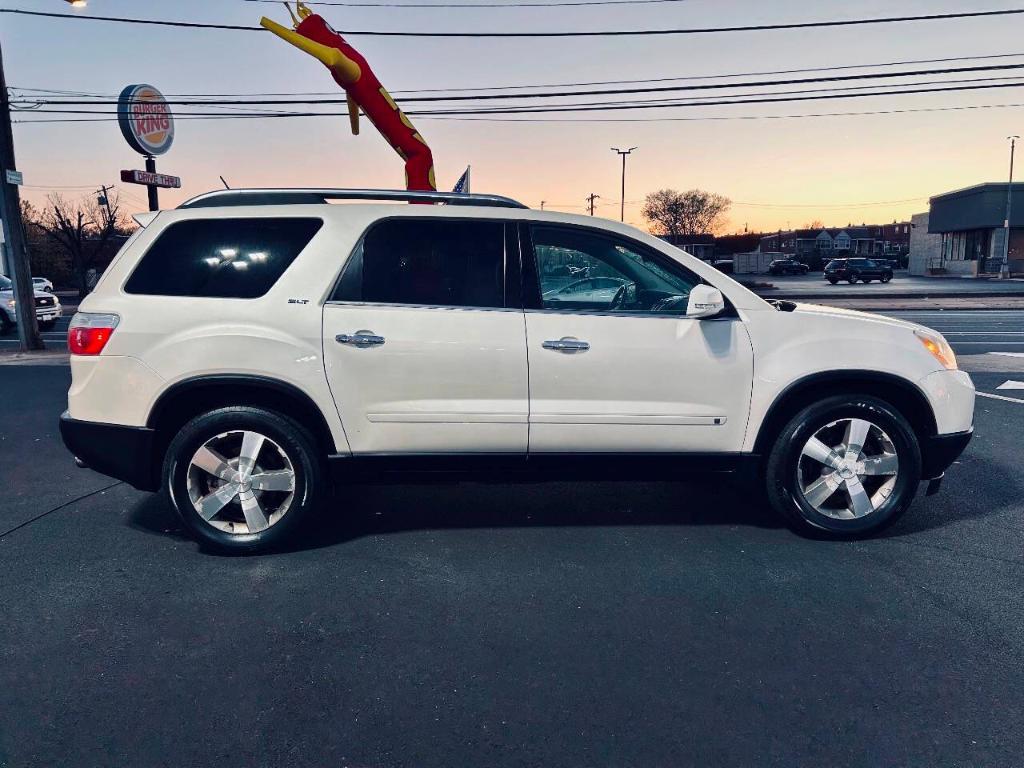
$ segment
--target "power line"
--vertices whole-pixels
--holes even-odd
[[[536,3],[516,2],[500,2],[494,3],[478,2],[456,3],[426,3],[350,2],[326,1],[317,0],[316,6],[379,8],[423,8],[428,9],[439,8],[443,9],[462,8],[537,8],[583,6],[662,4],[667,3],[688,2],[691,0],[581,0],[566,2],[540,2]],[[245,2],[278,4],[281,0],[244,0]]]
[[[550,118],[454,117],[421,115],[418,119],[457,122],[534,123],[562,124],[573,123],[624,123],[697,122],[779,120],[836,117],[869,116],[998,109],[1024,108],[1024,103],[1007,103],[1001,104],[968,105],[881,110],[829,112],[774,115],[751,115],[671,117],[601,118],[588,117],[576,118]],[[219,115],[188,117],[179,118],[187,120],[251,119],[290,117],[298,118],[311,117],[343,117],[343,113],[285,113],[287,114]],[[31,120],[12,120],[18,124],[47,124],[113,122],[117,121],[117,117],[88,117],[84,118],[47,118]]]
[[[753,77],[887,67],[1017,58],[1024,56],[1024,52],[1016,53],[906,60],[845,65],[707,75],[692,75],[652,78],[579,82],[565,82],[534,84],[392,90],[392,95],[406,94],[529,89],[534,88],[579,87],[652,83],[688,80],[700,81],[725,79],[735,77]],[[329,96],[337,96],[337,90],[313,92],[182,93],[164,93],[167,98],[205,98]],[[14,86],[8,86],[11,90],[33,92],[72,97],[116,98],[117,94]]]
[[[647,123],[670,122],[707,122],[804,119],[815,118],[888,115],[992,109],[1024,108],[1024,103],[1008,103],[1006,104],[966,105],[942,107],[810,113],[775,115],[748,115],[673,117],[595,118],[591,117],[573,118],[535,118],[467,117],[419,116],[420,120],[507,123],[538,123],[559,124],[582,123]],[[64,122],[60,120],[41,120],[39,121],[14,121],[19,122]]]
[[[428,115],[532,114],[539,113],[603,111],[613,110],[718,106],[741,104],[777,103],[796,101],[810,101],[832,99],[844,99],[975,90],[1015,87],[1022,87],[1020,82],[1012,83],[995,83],[976,85],[964,85],[935,88],[915,88],[865,93],[848,93],[802,96],[769,96],[740,100],[695,101],[666,104],[615,104],[602,106],[576,107],[545,106],[541,107],[506,107],[483,110],[459,110],[407,111],[409,116]]]
[[[398,37],[453,38],[534,38],[653,36],[789,30],[959,19],[999,17],[1024,13],[1024,8],[1011,9],[867,18],[737,26],[702,27],[667,29],[582,31],[522,32],[391,31],[375,30],[344,30],[347,35]],[[2,8],[2,13],[80,21],[98,21],[189,28],[265,32],[263,27],[103,16],[86,16],[8,8]]]
[[[843,209],[860,208],[902,204],[930,199],[926,197],[909,198],[896,200],[869,202],[822,204],[779,204],[732,201],[732,206],[771,209]]]
[[[720,90],[733,88],[764,87],[832,82],[844,82],[980,72],[1017,70],[1024,69],[1024,64],[1003,64],[997,65],[910,70],[897,72],[869,73],[808,78],[785,79],[753,82],[739,82],[633,88],[498,94],[411,97],[402,99],[403,103],[422,103],[444,101],[472,101],[518,99],[534,99],[602,95],[626,95],[646,93],[664,93],[682,91]],[[205,99],[172,99],[167,100],[171,106],[222,105],[261,105],[346,104],[345,98],[313,99],[242,99],[217,100]],[[20,96],[19,101],[58,105],[118,105],[116,100],[109,101],[74,99],[59,97],[47,99]]]
[[[680,97],[676,100],[666,99],[568,103],[539,107],[528,107],[519,105],[473,109],[412,110],[405,113],[414,116],[443,115],[479,115],[576,112],[731,105],[898,95],[1023,86],[1024,81],[1017,77],[1014,81],[983,85],[953,85],[963,83],[989,82],[1008,78],[982,78],[957,81],[932,81],[912,85],[929,85],[944,84],[941,88],[906,88],[868,93],[848,93],[876,86],[857,86],[853,87],[772,92],[765,94],[736,94],[718,101],[695,101],[698,97]],[[307,112],[272,110],[255,110],[227,115],[219,112],[187,111],[175,113],[178,118],[210,117],[267,117],[338,116],[340,112]],[[66,104],[54,103],[37,103],[30,107],[16,107],[14,111],[38,114],[68,114],[101,115],[110,114],[112,110],[76,109],[65,109]],[[804,96],[800,94],[820,93],[824,95]],[[217,105],[209,105],[213,108],[223,109]]]

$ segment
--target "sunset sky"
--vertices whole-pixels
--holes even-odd
[[[506,194],[535,206],[583,213],[587,194],[601,194],[599,214],[618,218],[620,160],[608,148],[638,146],[628,165],[626,221],[643,226],[639,204],[645,194],[663,187],[708,189],[733,199],[727,230],[769,230],[819,219],[829,225],[900,220],[926,208],[928,196],[976,183],[1006,179],[1009,134],[1024,132],[1024,76],[1011,71],[920,77],[924,81],[1001,76],[1021,86],[987,90],[788,103],[550,115],[562,119],[645,120],[638,122],[507,122],[412,118],[433,149],[439,189],[450,189],[467,164],[473,165],[473,191]],[[1022,54],[998,61],[906,66],[915,69],[1024,62],[1024,15],[1003,17],[801,30],[648,37],[516,39],[455,39],[348,36],[401,104],[401,91],[739,74],[737,81],[757,80],[748,73],[950,57]],[[167,94],[332,92],[337,88],[322,65],[266,33],[179,29],[3,15],[0,27],[8,86],[115,95],[126,84],[146,81]],[[371,126],[352,137],[341,106],[337,117],[254,120],[178,120],[174,147],[157,161],[159,170],[183,177],[183,189],[161,192],[163,207],[219,186],[221,174],[234,186],[401,187],[403,164]],[[1021,3],[1002,0],[883,0],[810,3],[791,0],[685,0],[680,2],[572,7],[424,9],[311,6],[343,33],[347,29],[492,31],[633,29],[757,24],[1014,8]],[[52,190],[76,198],[103,184],[117,183],[129,210],[145,210],[145,187],[119,184],[119,169],[144,167],[112,122],[17,124],[14,129],[18,166],[25,175],[24,197],[39,205]],[[10,1],[3,6],[57,12],[255,25],[263,13],[285,23],[283,5],[243,0],[177,0],[173,2],[93,0],[79,13],[60,0]],[[661,117],[708,118],[974,106],[1017,105],[1003,108],[794,119],[649,121]],[[45,115],[18,113],[16,120],[43,119]]]

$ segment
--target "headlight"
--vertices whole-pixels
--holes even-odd
[[[8,300],[7,302],[7,306],[12,309],[15,308],[16,304],[16,300]]]
[[[940,363],[948,370],[956,370],[958,367],[954,351],[944,337],[938,333],[934,333],[921,330],[915,330],[914,333],[928,351]]]

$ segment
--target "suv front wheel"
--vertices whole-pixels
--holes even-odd
[[[769,501],[791,526],[801,533],[838,538],[855,538],[872,534],[895,522],[911,504],[920,482],[921,466],[920,448],[914,430],[897,411],[881,400],[866,396],[834,396],[809,405],[794,416],[779,434],[768,458],[766,478]]]
[[[291,418],[259,408],[239,406],[218,409],[198,416],[184,426],[169,445],[164,462],[164,482],[171,503],[186,528],[202,545],[224,552],[258,552],[275,549],[291,535],[304,518],[325,498],[325,474],[313,437]]]

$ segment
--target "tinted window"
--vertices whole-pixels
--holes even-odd
[[[628,312],[685,313],[690,289],[701,281],[697,277],[669,259],[632,242],[590,230],[575,228],[536,226],[531,228],[533,244],[542,297],[542,306],[547,309],[586,310]]]
[[[496,308],[504,307],[504,224],[499,221],[397,218],[379,222],[372,226],[351,258],[333,298],[337,300],[361,301],[377,303]]]
[[[249,218],[245,219],[200,219],[171,224],[144,255],[125,286],[127,293],[155,295],[236,298],[260,297],[268,291],[322,226],[320,218]]]

